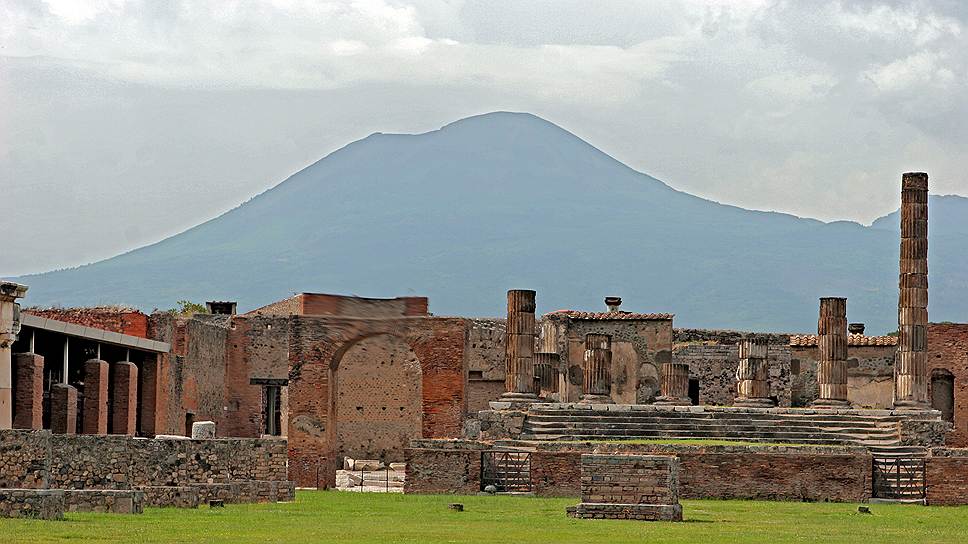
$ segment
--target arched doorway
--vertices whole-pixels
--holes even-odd
[[[338,460],[348,457],[355,459],[378,459],[387,462],[403,462],[404,449],[412,438],[421,438],[422,424],[422,379],[420,361],[404,340],[390,334],[379,334],[362,339],[351,346],[338,361],[334,374],[335,397],[333,406]]]
[[[931,382],[931,405],[933,409],[938,410],[942,413],[942,418],[946,421],[953,422],[954,410],[954,378],[952,373],[945,369],[936,369],[932,371]]]

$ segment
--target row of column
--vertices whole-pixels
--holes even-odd
[[[108,434],[109,422],[113,434],[132,435],[136,433],[137,420],[139,375],[137,365],[126,361],[111,364],[99,359],[85,361],[83,368],[84,398],[80,432],[84,434],[103,435]],[[21,353],[14,356],[14,368],[16,379],[16,407],[13,428],[38,429],[43,428],[43,391],[44,357],[33,353]],[[50,427],[52,432],[60,434],[74,434],[78,432],[77,425],[78,394],[76,388],[67,384],[60,383],[50,385]],[[109,394],[111,402],[111,410],[109,411]],[[109,391],[109,382],[113,385]]]

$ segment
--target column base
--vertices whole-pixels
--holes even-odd
[[[505,392],[499,397],[499,401],[508,402],[538,402],[540,399],[535,393],[527,393]]]
[[[677,397],[661,396],[656,398],[655,402],[653,404],[657,405],[668,406],[685,406],[692,405],[692,400],[687,397]]]
[[[595,395],[585,394],[580,397],[579,404],[614,404],[614,402],[610,396],[606,395]]]
[[[818,399],[810,403],[810,407],[817,408],[827,408],[836,409],[851,408],[851,404],[847,400],[833,399]]]
[[[740,398],[738,397],[734,399],[733,406],[738,407],[763,408],[772,408],[776,406],[772,399],[766,398]]]
[[[893,406],[895,410],[910,411],[918,411],[931,410],[932,408],[929,403],[916,401],[904,400],[895,401]]]

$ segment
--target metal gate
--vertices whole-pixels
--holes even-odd
[[[484,490],[487,486],[492,485],[500,492],[531,492],[531,479],[530,474],[531,456],[530,452],[506,451],[484,451],[481,455],[481,489]]]
[[[925,458],[875,458],[873,462],[872,479],[873,498],[897,500],[924,501],[926,496]]]

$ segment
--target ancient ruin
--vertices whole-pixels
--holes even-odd
[[[27,287],[4,281],[0,287],[0,513],[15,514],[29,503],[53,517],[70,509],[139,512],[144,505],[194,506],[211,498],[231,502],[293,499],[293,486],[410,492],[511,493],[584,497],[576,515],[675,519],[679,497],[854,501],[909,500],[935,504],[965,503],[968,485],[951,475],[967,469],[968,325],[927,323],[927,175],[905,174],[902,181],[902,228],[897,335],[869,336],[858,321],[848,327],[846,298],[821,298],[817,333],[674,329],[672,313],[623,311],[621,298],[609,295],[602,310],[559,310],[536,316],[536,291],[508,290],[506,318],[435,317],[425,297],[375,299],[306,292],[241,314],[235,301],[210,301],[208,311],[187,316],[122,308],[18,308]],[[583,478],[590,454],[663,468],[661,486],[644,477],[628,484],[665,490],[613,503]],[[664,505],[656,515],[649,507],[598,507],[604,504]],[[713,446],[694,439],[726,440]]]

